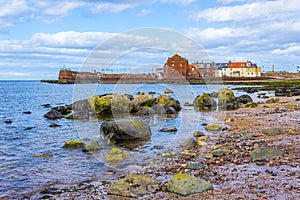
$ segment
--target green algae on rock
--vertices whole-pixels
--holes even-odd
[[[140,198],[146,195],[152,195],[157,192],[160,188],[160,183],[156,180],[152,178],[145,176],[141,175],[129,174],[124,178],[123,178],[112,184],[108,190],[108,195],[115,195],[124,197],[135,198]]]
[[[215,110],[217,106],[217,105],[216,101],[208,94],[204,93],[200,96],[196,97],[196,98],[193,103],[195,110],[202,111],[208,111]]]
[[[70,140],[66,142],[63,146],[63,148],[80,148],[85,146],[85,145],[82,141],[78,140]]]
[[[98,141],[96,140],[93,141],[89,143],[89,144],[84,147],[83,151],[86,152],[93,152],[101,150],[102,148]]]
[[[262,147],[258,148],[254,150],[250,153],[250,155],[254,161],[262,161],[267,159],[270,158],[277,156],[283,155],[284,152],[282,150],[270,147]]]
[[[122,161],[130,158],[130,154],[129,153],[124,151],[121,149],[115,147],[111,149],[111,150],[108,154],[106,158],[107,161],[113,163],[121,162]]]
[[[212,190],[213,189],[213,185],[207,181],[203,179],[190,176],[186,174],[177,174],[174,176],[168,181],[167,186],[167,190],[171,192],[185,196],[191,194],[204,192],[208,190]]]
[[[278,128],[271,128],[264,130],[263,133],[270,136],[280,135],[282,133],[280,129]]]

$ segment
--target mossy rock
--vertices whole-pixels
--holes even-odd
[[[232,152],[230,150],[226,149],[217,149],[215,150],[214,150],[210,153],[214,154],[212,155],[216,157],[221,157],[221,156],[230,154]]]
[[[204,93],[202,95],[197,97],[194,101],[193,105],[194,105],[195,110],[202,111],[208,111],[215,110],[217,106],[217,105],[216,101],[208,94]]]
[[[110,152],[108,154],[106,158],[107,161],[113,163],[117,162],[121,162],[122,161],[130,158],[130,154],[129,153],[122,150],[123,149],[116,148],[112,148]]]
[[[156,99],[155,103],[162,106],[166,106],[173,107],[177,112],[181,109],[179,101],[176,100],[172,97],[165,95],[159,95]]]
[[[102,148],[98,141],[95,140],[89,143],[89,144],[85,146],[83,151],[86,152],[92,152],[101,150]]]
[[[263,133],[270,136],[280,135],[281,134],[281,130],[278,128],[271,128],[264,130]]]
[[[167,88],[164,92],[165,94],[169,94],[174,93],[172,90],[168,89]]]
[[[115,195],[121,197],[125,197],[139,199],[146,195],[152,195],[158,191],[160,190],[160,185],[159,181],[149,177],[141,175],[129,174],[126,177],[119,180],[114,183],[109,187],[108,191],[108,195]]]
[[[143,94],[145,95],[141,95],[136,97],[132,100],[132,102],[134,106],[135,110],[139,110],[143,107],[145,106],[150,107],[154,105],[155,100],[151,94]]]
[[[133,110],[133,105],[128,96],[120,94],[107,94],[109,95],[99,96],[94,96],[88,99],[89,104],[91,108],[95,113],[100,114],[106,114],[129,113]]]
[[[270,147],[262,147],[258,148],[254,150],[250,153],[250,155],[254,161],[262,161],[267,159],[270,158],[277,156],[283,155],[284,152],[282,150]]]
[[[177,174],[170,179],[167,184],[167,190],[174,193],[179,194],[183,196],[188,196],[186,195],[204,192],[208,190],[212,190],[213,189],[213,185],[207,181],[206,180],[190,176],[186,174],[182,174],[180,173],[178,174]]]
[[[226,107],[226,104],[229,103],[233,102],[236,99],[234,94],[230,89],[226,88],[221,88],[218,92],[218,106],[221,107]]]
[[[207,124],[205,128],[207,132],[208,131],[218,131],[222,129],[222,125],[218,123],[210,123],[212,124]]]
[[[80,148],[85,146],[85,145],[82,141],[78,140],[70,140],[66,142],[63,146],[63,148]]]
[[[270,99],[269,99],[265,102],[268,103],[275,103],[279,102],[279,98],[272,98]]]

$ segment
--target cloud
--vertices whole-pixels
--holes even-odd
[[[136,15],[139,16],[146,16],[152,13],[152,10],[150,9],[143,9]]]
[[[161,0],[162,3],[173,3],[185,5],[193,3],[197,1],[198,0]]]
[[[273,21],[277,20],[282,21],[288,18],[291,18],[291,16],[296,17],[295,20],[300,18],[299,13],[300,9],[298,0],[278,0],[276,1],[267,1],[248,3],[242,5],[228,6],[211,8],[197,12],[192,14],[192,18],[199,20],[204,20],[208,22],[247,22],[251,21],[254,22],[259,19],[265,21]]]
[[[282,49],[276,49],[272,51],[272,54],[275,55],[293,55],[300,56],[300,45],[294,44],[296,43],[292,43],[288,48]]]

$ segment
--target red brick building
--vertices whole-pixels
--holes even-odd
[[[164,66],[164,72],[165,70],[164,78],[169,79],[179,79],[184,78],[186,79],[188,75],[188,60],[184,58],[177,54],[176,54],[173,56],[168,58],[168,59]]]

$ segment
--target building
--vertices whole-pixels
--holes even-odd
[[[257,67],[258,66],[250,61],[242,62],[233,62],[229,61],[228,66],[229,67],[223,67],[221,72],[223,77],[243,78],[246,77],[250,78],[261,77],[261,68]]]
[[[168,59],[164,66],[164,78],[169,79],[179,79],[183,78],[187,79],[188,73],[188,60],[184,58],[177,54],[176,54],[173,56],[168,58]]]

